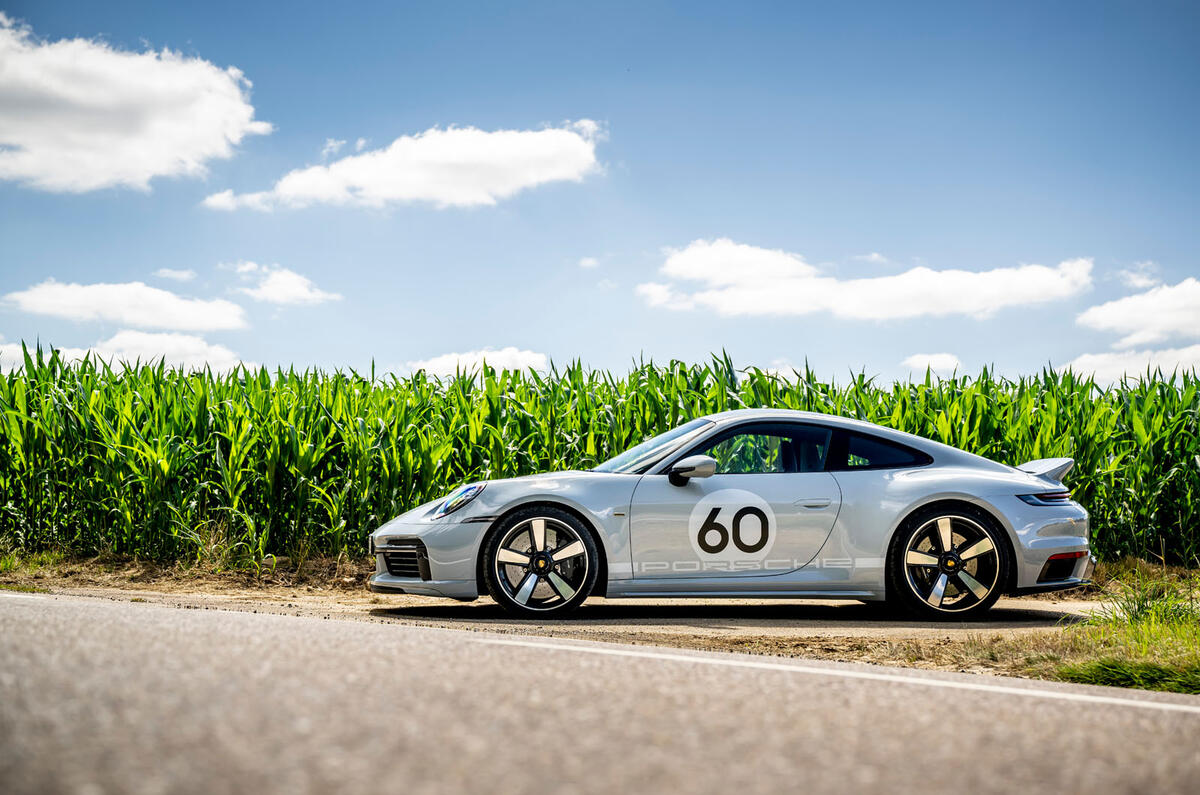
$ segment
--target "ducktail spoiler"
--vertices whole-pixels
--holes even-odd
[[[1024,463],[1018,466],[1018,470],[1051,480],[1061,482],[1074,466],[1074,460],[1070,458],[1051,458],[1047,459],[1040,459]]]

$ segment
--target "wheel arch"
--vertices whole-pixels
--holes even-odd
[[[601,535],[594,522],[582,510],[568,502],[546,497],[535,497],[508,506],[491,522],[482,536],[476,555],[476,584],[481,594],[487,594],[484,567],[484,551],[492,534],[506,518],[517,511],[540,506],[552,507],[570,514],[580,521],[583,526],[591,536],[599,554],[596,582],[589,596],[606,596],[608,580],[608,552]]]

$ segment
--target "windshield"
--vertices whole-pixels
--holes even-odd
[[[696,419],[645,441],[594,468],[598,472],[625,473],[636,473],[642,471],[671,451],[713,424],[710,420]]]

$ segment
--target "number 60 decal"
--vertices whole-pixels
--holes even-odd
[[[692,507],[687,524],[688,543],[698,560],[706,564],[726,563],[739,565],[764,559],[770,554],[778,539],[776,518],[770,504],[760,495],[744,489],[721,489],[706,495]]]
[[[764,548],[769,540],[770,532],[769,520],[764,511],[754,506],[748,506],[737,509],[733,514],[729,529],[717,521],[722,508],[718,506],[712,508],[697,534],[697,542],[700,548],[709,554],[718,554],[725,550],[731,540],[736,547],[744,553],[751,554],[758,552]],[[751,544],[747,544],[743,536],[743,520],[747,517],[754,517],[757,521],[757,539]],[[715,543],[710,543],[709,538],[714,532],[717,536]]]

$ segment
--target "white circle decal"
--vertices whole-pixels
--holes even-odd
[[[707,495],[696,504],[691,513],[688,527],[689,539],[698,558],[702,561],[737,563],[761,561],[767,557],[776,541],[777,525],[774,514],[768,502],[758,495],[742,489],[722,489]]]

